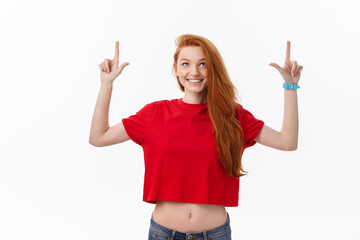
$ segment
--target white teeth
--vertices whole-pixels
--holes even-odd
[[[188,80],[191,82],[200,82],[202,80]]]

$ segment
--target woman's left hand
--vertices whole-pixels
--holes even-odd
[[[290,60],[290,41],[287,41],[287,45],[286,56],[284,66],[283,68],[278,65],[279,64],[274,63],[270,63],[269,65],[275,67],[279,72],[282,76],[286,84],[298,84],[303,66],[297,64],[297,61],[294,61]]]

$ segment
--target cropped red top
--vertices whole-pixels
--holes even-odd
[[[239,178],[234,178],[227,175],[223,167],[217,158],[217,152],[215,140],[212,131],[213,127],[208,112],[207,103],[197,104],[186,103],[180,99],[154,101],[146,105],[135,114],[121,120],[131,140],[142,146],[144,153],[145,172],[143,190],[143,201],[154,204],[159,200],[194,203],[221,205],[232,207],[238,206],[239,184]],[[244,132],[244,149],[255,144],[254,140],[265,123],[255,118],[250,112],[246,110],[240,105],[237,116]]]

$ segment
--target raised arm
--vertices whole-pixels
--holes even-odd
[[[255,140],[259,143],[267,146],[281,150],[289,151],[297,149],[298,141],[298,131],[299,127],[298,112],[297,89],[284,89],[284,109],[283,122],[281,132],[275,130],[266,125],[262,129]],[[275,67],[279,72],[287,84],[298,84],[303,66],[297,64],[297,62],[290,60],[290,41],[287,41],[287,46],[285,62],[283,68],[275,63],[271,63],[268,65]]]
[[[98,96],[92,120],[90,134],[89,139],[89,143],[95,146],[101,147],[123,142],[130,139],[127,134],[122,123],[121,122],[109,128],[109,123],[108,119],[109,113],[109,108],[113,86],[113,82],[117,76],[119,76],[125,66],[129,64],[128,62],[123,63],[120,67],[118,66],[119,60],[119,43],[120,42],[116,41],[115,46],[115,54],[113,60],[106,59],[101,63],[99,64],[101,80],[101,87]]]

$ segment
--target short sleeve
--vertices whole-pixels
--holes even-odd
[[[264,125],[264,121],[258,119],[254,117],[254,115],[247,110],[245,109],[239,104],[240,105],[239,112],[239,120],[244,133],[244,138],[245,148],[253,146],[256,142],[255,139]]]
[[[146,133],[146,130],[148,126],[150,119],[152,111],[153,105],[153,103],[146,104],[143,108],[136,112],[137,113],[121,120],[127,133],[131,140],[135,142],[137,144],[142,145],[144,141]]]

